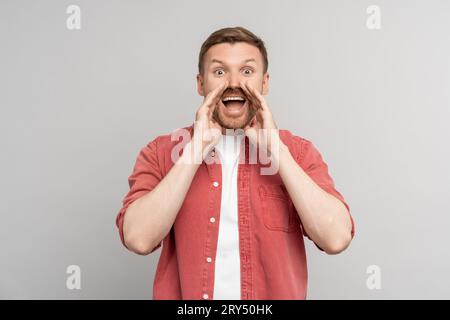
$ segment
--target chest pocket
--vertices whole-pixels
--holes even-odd
[[[294,209],[293,204],[284,185],[276,184],[264,184],[259,186],[259,193],[262,209],[263,222],[268,229],[287,232],[294,232],[299,226],[297,222],[299,221],[296,211]]]

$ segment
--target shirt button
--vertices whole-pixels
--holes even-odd
[[[205,293],[204,295],[203,293],[203,299],[205,299],[205,300],[209,298],[209,295]]]
[[[206,260],[209,264],[210,263],[212,262],[212,258],[211,257],[207,257]]]
[[[215,152],[214,148],[211,152],[211,156],[214,157],[215,156]]]
[[[213,185],[214,187],[218,187],[219,186],[219,182],[215,181],[214,180]]]
[[[213,217],[211,217],[210,220],[211,223],[214,223],[215,222],[215,218]]]

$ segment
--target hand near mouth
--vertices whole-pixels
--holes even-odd
[[[197,111],[195,119],[193,139],[195,147],[201,150],[202,155],[201,156],[203,160],[212,147],[217,144],[223,128],[213,118],[214,111],[223,93],[228,86],[228,82],[227,80],[213,90],[205,97],[203,102]]]
[[[278,129],[268,105],[265,99],[257,89],[253,87],[247,82],[241,82],[240,86],[245,93],[250,102],[249,105],[255,111],[255,115],[248,125],[244,129],[245,133],[249,138],[250,142],[261,148],[265,148],[271,153],[272,145],[276,145],[272,139],[276,139],[280,142],[278,133]]]

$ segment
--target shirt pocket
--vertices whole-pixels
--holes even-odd
[[[276,184],[265,184],[259,186],[259,193],[262,209],[262,216],[264,224],[268,229],[277,231],[292,232],[296,230],[297,224],[296,213],[293,209],[293,204],[284,185]]]

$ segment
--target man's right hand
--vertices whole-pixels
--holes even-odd
[[[178,159],[180,164],[189,164],[187,165],[174,165],[156,186],[149,192],[140,197],[131,203],[124,214],[123,227],[123,238],[127,248],[141,255],[147,255],[157,248],[170,231],[181,207],[197,170],[210,148],[217,143],[221,133],[221,127],[213,118],[213,113],[223,93],[228,86],[228,82],[224,82],[206,96],[196,115],[192,140],[185,147],[189,152],[183,152],[182,158]],[[204,135],[214,136],[209,140],[205,140]],[[140,179],[145,180],[144,174]],[[147,157],[139,157],[139,159]]]
[[[222,132],[222,128],[219,123],[216,122],[213,117],[214,111],[218,104],[224,91],[225,91],[228,86],[228,82],[227,80],[213,90],[205,97],[203,102],[197,111],[196,114],[194,126],[193,143],[195,150],[201,151],[203,160],[210,150],[214,146],[218,143],[220,136]]]

